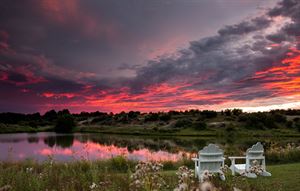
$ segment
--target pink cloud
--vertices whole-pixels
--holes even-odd
[[[84,11],[81,7],[79,0],[66,0],[62,1],[58,0],[42,0],[38,2],[40,9],[41,14],[51,21],[55,23],[59,24],[63,27],[68,27],[72,28],[73,26],[84,35],[88,37],[98,37],[105,36],[109,41],[114,41],[118,38],[119,34],[116,26],[113,22],[102,19],[98,17],[94,17],[88,12]]]

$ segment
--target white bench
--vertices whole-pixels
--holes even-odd
[[[253,161],[257,161],[259,164],[262,171],[260,174],[260,175],[265,176],[271,176],[271,173],[267,172],[266,169],[265,158],[264,154],[264,150],[263,145],[259,142],[257,143],[247,150],[246,155],[247,156],[233,156],[228,158],[231,160],[231,166],[230,168],[232,172],[232,175],[236,175],[234,174],[236,173],[247,176],[247,177],[251,178],[255,178],[258,176],[254,173],[249,171],[253,164]],[[242,164],[236,164],[236,159],[244,159],[246,163]]]
[[[217,146],[213,144],[209,144],[209,145],[205,147],[201,150],[199,151],[198,156],[197,158],[192,158],[192,159],[195,163],[195,176],[199,178],[199,181],[203,182],[203,174],[206,170],[207,171],[211,173],[220,173],[221,177],[219,177],[223,180],[225,180],[225,175],[224,177],[222,170],[221,172],[221,167],[224,167],[224,162],[225,158],[223,156],[223,151]]]

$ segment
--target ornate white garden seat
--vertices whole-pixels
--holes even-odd
[[[231,161],[231,166],[230,168],[232,172],[232,175],[235,175],[235,173],[240,173],[238,174],[244,175],[250,178],[256,178],[257,174],[263,176],[271,176],[271,173],[267,172],[266,169],[264,151],[263,145],[259,142],[257,143],[247,150],[246,155],[245,157],[228,157]],[[236,159],[245,159],[245,164],[236,164]],[[253,163],[258,163],[256,164]]]
[[[220,173],[220,178],[225,181],[225,177],[222,171],[221,172],[221,167],[224,167],[224,162],[225,158],[223,156],[223,151],[217,146],[213,144],[209,144],[209,145],[205,147],[201,150],[199,151],[198,156],[197,158],[192,158],[192,159],[195,163],[195,176],[198,177],[201,182],[203,181],[203,174],[206,170],[207,171],[210,173]]]

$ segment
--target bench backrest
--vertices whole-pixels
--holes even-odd
[[[259,142],[258,142],[250,148],[248,149],[246,153],[247,157],[255,158],[256,157],[258,158],[263,156],[264,152],[264,150],[263,145]]]
[[[255,160],[259,163],[257,164],[260,165],[264,168],[265,168],[264,154],[264,150],[263,145],[259,142],[258,142],[252,146],[252,147],[247,150],[246,155],[246,169],[248,169],[253,165],[253,161]]]
[[[200,171],[209,170],[207,171],[214,172],[218,172],[223,163],[224,159],[223,156],[223,152],[217,145],[213,144],[209,144],[209,145],[205,147],[201,150],[199,152],[199,163]]]

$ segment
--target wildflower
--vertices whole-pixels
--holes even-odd
[[[1,186],[0,191],[8,191],[12,189],[13,188],[9,185],[6,185],[2,187]]]
[[[239,188],[233,187],[233,191],[241,191]]]
[[[31,167],[27,167],[26,169],[26,173],[31,173],[33,170],[33,168]]]
[[[93,182],[90,186],[91,191],[92,190],[96,188],[97,188],[97,184]]]
[[[203,191],[214,191],[215,189],[213,185],[211,185],[213,184],[207,181],[203,183],[202,183],[200,187],[200,190]]]
[[[162,190],[160,189],[167,185],[166,184],[164,180],[160,174],[161,168],[162,170],[163,165],[157,162],[140,162],[136,165],[135,170],[135,172],[130,176],[131,182],[130,184],[131,190],[145,189],[154,191],[155,190]]]
[[[213,174],[207,170],[206,170],[204,171],[203,171],[202,175],[201,178],[202,176],[202,181],[208,181],[212,178]]]
[[[39,173],[38,177],[41,179],[43,178],[43,173]]]
[[[178,183],[179,185],[173,190],[176,191],[186,191],[190,190],[191,187],[194,182],[194,178],[193,180],[194,175],[194,171],[189,169],[189,168],[185,166],[181,166],[176,173],[178,177]]]
[[[249,170],[250,173],[256,173],[254,174],[259,175],[263,173],[263,171],[264,171],[262,167],[257,160],[253,160],[255,161],[252,161],[252,165]]]

